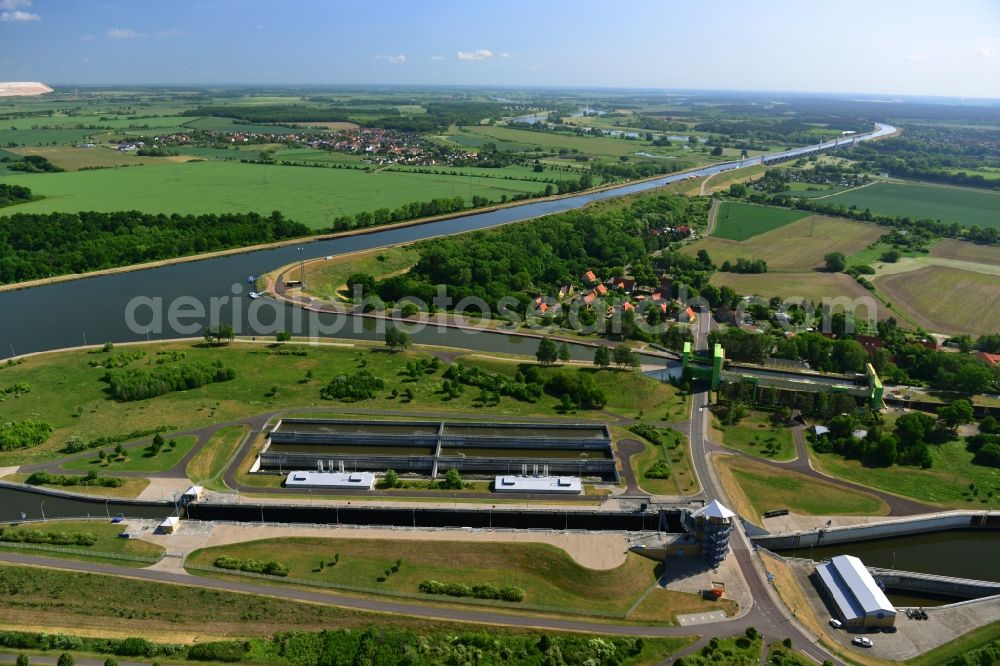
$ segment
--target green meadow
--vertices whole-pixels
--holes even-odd
[[[475,195],[495,201],[521,193],[543,191],[547,183],[471,176],[456,176],[389,171],[371,172],[349,169],[332,169],[250,164],[228,161],[204,161],[187,163],[61,173],[0,175],[0,182],[26,186],[45,199],[7,209],[5,213],[23,212],[28,213],[135,210],[153,213],[183,214],[280,211],[288,217],[316,229],[329,228],[336,217],[381,207],[395,208],[408,203],[461,195],[468,204]]]

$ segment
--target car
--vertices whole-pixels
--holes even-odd
[[[830,619],[829,622],[830,626],[834,628],[842,628],[843,625],[842,622],[836,619]]]
[[[852,639],[852,644],[862,647],[870,648],[873,647],[873,642],[866,637],[862,636],[857,636]]]

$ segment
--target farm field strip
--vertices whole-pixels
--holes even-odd
[[[881,182],[830,196],[825,201],[849,207],[853,205],[862,210],[869,209],[874,213],[903,216],[919,219],[938,219],[944,222],[957,222],[964,225],[974,225],[982,227],[1000,227],[1000,192],[951,186],[906,182]]]

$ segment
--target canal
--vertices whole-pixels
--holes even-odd
[[[246,295],[246,278],[299,260],[331,256],[486,228],[576,209],[589,203],[654,189],[688,177],[709,175],[761,162],[760,156],[737,162],[719,163],[688,172],[574,196],[462,216],[436,222],[331,239],[304,242],[300,245],[265,249],[111,275],[103,275],[0,293],[0,351],[16,355],[80,345],[179,337],[199,337],[209,320],[207,314],[215,308],[222,323],[232,323],[240,335],[264,334],[265,327],[280,320],[283,329],[302,335],[357,339],[378,339],[375,321],[341,315],[321,316],[315,323],[287,304],[272,304],[251,313],[251,306],[267,299],[250,300]],[[412,338],[417,343],[533,355],[538,341],[499,334],[468,334],[449,329],[430,328]],[[791,157],[850,143],[850,139],[800,148],[770,156]],[[181,302],[189,314],[192,307],[201,310],[201,317],[187,317],[184,322],[170,321],[169,308]],[[126,310],[138,297],[150,304],[134,317],[142,326],[126,326]],[[593,352],[585,347],[570,346],[575,359],[590,359]],[[885,136],[896,128],[880,124],[877,130],[857,140]],[[304,321],[296,327],[296,317]]]

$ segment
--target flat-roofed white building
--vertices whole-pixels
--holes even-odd
[[[329,472],[307,471],[294,471],[288,474],[285,483],[286,487],[372,490],[375,480],[375,475],[371,472]]]
[[[531,476],[495,476],[494,491],[501,493],[507,492],[532,493],[580,494],[582,490],[582,483],[579,477],[545,476],[536,477]]]
[[[882,627],[894,625],[896,611],[882,590],[857,556],[841,555],[817,566],[816,573],[822,587],[830,599],[845,625],[852,628]]]

